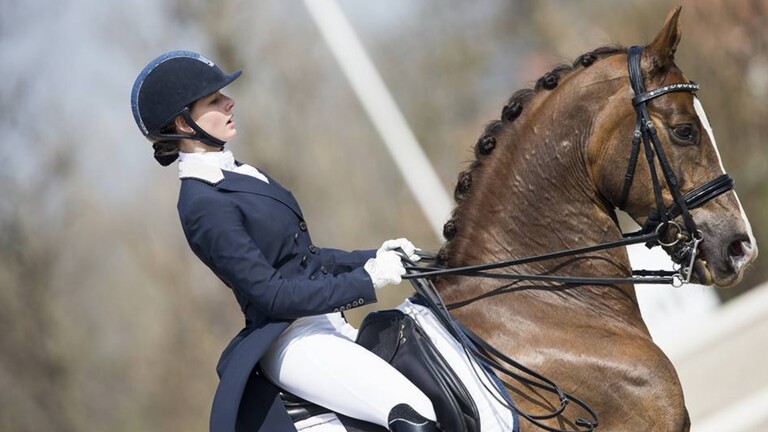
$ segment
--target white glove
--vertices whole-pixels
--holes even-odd
[[[375,288],[378,289],[390,284],[399,284],[402,280],[401,276],[406,273],[400,257],[395,251],[378,249],[376,258],[372,258],[367,261],[364,266],[364,270],[368,273],[372,280]]]
[[[408,240],[404,238],[398,238],[400,239],[389,240],[385,241],[382,245],[379,251],[389,251],[394,250],[398,248],[402,249],[410,260],[414,262],[418,262],[421,258],[419,255],[415,254],[416,249],[414,245]]]

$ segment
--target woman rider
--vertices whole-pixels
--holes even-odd
[[[404,269],[395,249],[400,248],[415,261],[414,247],[407,239],[388,240],[377,250],[349,252],[313,246],[301,209],[292,194],[271,177],[253,166],[238,162],[224,144],[238,134],[233,117],[234,100],[219,91],[240,76],[240,71],[228,74],[202,55],[188,51],[171,51],[151,61],[136,78],[131,97],[133,116],[144,136],[153,143],[156,160],[165,167],[178,159],[180,186],[178,209],[183,230],[193,252],[232,290],[245,316],[246,326],[226,347],[216,368],[221,379],[213,402],[210,427],[215,432],[246,430],[270,432],[296,430],[278,396],[279,387],[305,399],[345,415],[384,426],[393,431],[437,431],[432,403],[419,389],[383,360],[354,343],[356,330],[345,321],[340,312],[376,301],[376,289],[400,282]]]

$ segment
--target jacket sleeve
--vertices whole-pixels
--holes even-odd
[[[336,308],[350,304],[374,303],[376,298],[372,280],[362,267],[332,277],[320,278],[313,281],[308,278],[294,279],[285,279],[281,273],[270,265],[243,225],[243,215],[233,203],[207,196],[197,198],[189,204],[181,223],[193,252],[207,265],[231,288],[242,293],[267,316],[276,319],[289,319],[332,312]]]
[[[363,267],[369,258],[375,258],[376,250],[363,250],[347,251],[330,248],[320,248],[319,253],[322,264],[326,266],[331,274],[336,275],[352,271],[358,268]]]

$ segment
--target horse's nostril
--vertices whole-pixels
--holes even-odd
[[[749,243],[739,240],[732,242],[728,247],[728,253],[730,257],[737,258],[743,257],[746,253],[745,247],[745,243]]]

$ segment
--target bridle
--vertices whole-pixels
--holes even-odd
[[[641,232],[646,233],[652,231],[661,234],[673,227],[676,232],[674,240],[666,243],[662,240],[656,240],[663,247],[674,247],[678,242],[683,241],[682,247],[677,248],[671,255],[673,260],[679,264],[688,257],[688,265],[680,268],[680,277],[684,283],[689,283],[692,272],[692,266],[698,252],[698,245],[703,239],[703,235],[690,214],[690,210],[700,206],[733,188],[733,179],[727,174],[723,174],[715,179],[696,188],[684,196],[681,192],[677,178],[670,166],[647,108],[648,101],[672,92],[688,92],[693,93],[699,89],[699,85],[693,82],[671,84],[646,92],[641,69],[642,46],[629,47],[628,62],[630,82],[635,95],[632,102],[636,112],[636,125],[634,131],[628,168],[625,175],[619,207],[624,209],[632,183],[639,153],[639,145],[642,140],[650,171],[656,205],[651,211]],[[673,199],[673,204],[668,208],[664,206],[660,182],[656,174],[654,152],[657,156],[662,173]],[[678,216],[682,217],[685,229],[672,220]],[[662,213],[657,209],[666,209]]]
[[[503,354],[452,317],[449,310],[467,305],[481,299],[508,291],[505,286],[474,298],[446,306],[439,297],[431,278],[451,275],[513,280],[531,280],[573,285],[612,285],[633,283],[681,285],[690,281],[699,246],[704,237],[692,218],[690,211],[733,189],[733,180],[728,174],[724,174],[684,194],[664,152],[655,127],[647,109],[648,101],[672,92],[685,92],[694,93],[700,86],[694,82],[670,84],[646,92],[640,66],[643,46],[633,46],[628,49],[629,79],[635,95],[632,101],[636,114],[636,122],[632,143],[628,169],[625,175],[619,207],[624,208],[631,188],[639,154],[641,141],[649,165],[656,206],[651,211],[641,230],[626,235],[620,240],[607,243],[505,261],[453,268],[417,266],[402,254],[408,272],[402,279],[410,279],[421,301],[428,307],[461,345],[467,354],[487,369],[493,369],[527,385],[556,394],[560,403],[558,407],[543,415],[535,415],[522,411],[511,399],[497,400],[504,406],[544,430],[554,432],[572,432],[567,430],[553,428],[543,424],[541,420],[552,419],[562,414],[569,402],[577,403],[592,419],[577,418],[574,422],[576,432],[592,432],[598,425],[597,415],[586,403],[560,389],[554,382],[527,368]],[[578,277],[540,274],[495,273],[488,270],[595,252],[644,242],[649,247],[660,245],[671,250],[670,255],[678,267],[675,271],[653,270],[635,270],[629,278]],[[668,208],[664,205],[661,182],[656,173],[655,157],[657,157],[662,174],[673,199],[673,203]],[[516,369],[532,378],[526,378],[508,367]],[[433,255],[422,254],[423,258],[435,260]],[[683,226],[673,220],[682,217]]]

